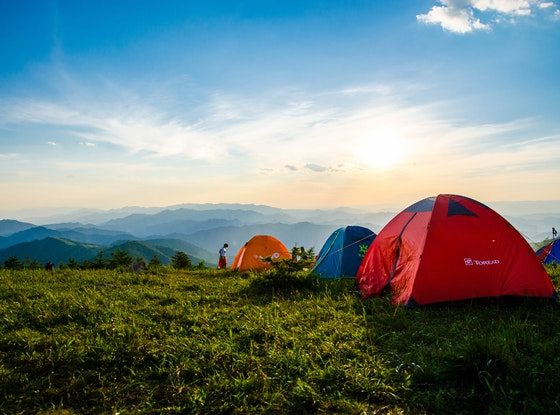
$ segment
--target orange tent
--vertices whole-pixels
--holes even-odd
[[[251,238],[237,253],[231,266],[232,270],[244,271],[270,268],[271,264],[261,259],[270,257],[274,260],[285,259],[291,259],[291,254],[282,242],[272,236],[264,235],[258,235]]]

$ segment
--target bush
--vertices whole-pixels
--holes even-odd
[[[42,269],[43,267],[37,260],[28,258],[25,258],[23,262],[23,265],[25,269],[29,269],[34,270]]]
[[[305,289],[313,289],[319,286],[319,280],[316,276],[311,274],[310,270],[314,260],[313,248],[306,251],[303,247],[294,247],[292,250],[292,259],[274,260],[267,258],[262,260],[270,263],[272,267],[268,270],[258,275],[251,285],[259,290],[266,290],[273,289],[277,291],[289,291]]]
[[[318,286],[318,278],[308,272],[301,271],[297,272],[286,272],[285,269],[274,268],[260,275],[254,280],[252,286],[265,289],[274,289],[278,291],[291,291],[305,289],[312,289]]]
[[[71,258],[68,260],[67,267],[70,269],[74,270],[79,268],[79,265],[75,258]]]
[[[560,266],[557,265],[559,264],[554,263],[553,264],[545,266],[546,270],[552,281],[556,288],[560,286]]]

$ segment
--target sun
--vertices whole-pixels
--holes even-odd
[[[394,132],[388,131],[378,131],[377,133],[362,137],[355,142],[354,153],[357,159],[372,169],[383,171],[390,170],[404,160],[408,152],[404,141],[399,135]]]

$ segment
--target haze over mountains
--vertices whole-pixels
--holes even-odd
[[[293,246],[313,247],[318,251],[330,233],[339,227],[349,225],[361,225],[371,229],[377,233],[398,211],[371,212],[350,208],[324,209],[282,209],[263,205],[221,204],[184,204],[166,207],[129,207],[104,211],[100,210],[84,209],[58,212],[54,215],[40,215],[35,211],[35,217],[26,217],[28,221],[0,220],[0,262],[11,256],[33,259],[40,261],[66,262],[71,258],[81,261],[91,259],[102,249],[107,256],[116,249],[122,249],[137,257],[148,260],[155,256],[167,264],[175,251],[185,251],[195,262],[204,261],[212,266],[216,260],[217,251],[224,242],[229,243],[231,258],[250,237],[259,234],[270,234],[281,240],[289,249]],[[551,228],[560,226],[560,201],[542,202],[502,202],[489,205],[505,216],[530,242],[537,242],[549,237]]]

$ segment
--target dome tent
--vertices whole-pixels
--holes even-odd
[[[370,245],[376,236],[374,232],[367,228],[359,226],[346,226],[335,230],[329,237],[321,249],[312,272],[322,278],[333,279],[348,277],[354,278],[361,262]]]
[[[556,263],[560,264],[560,240],[555,240],[547,245],[539,249],[536,254],[540,261],[544,264],[549,264]]]
[[[231,266],[232,270],[244,271],[270,268],[271,264],[262,260],[264,258],[272,257],[272,260],[287,259],[291,259],[291,254],[282,242],[272,236],[266,235],[256,235],[249,240],[237,253]]]
[[[422,200],[412,205],[393,218],[380,232],[370,247],[360,266],[357,277],[363,298],[378,294],[387,286],[391,287],[394,304],[415,305],[484,297],[517,296],[556,298],[556,293],[549,277],[528,243],[505,219],[488,207],[472,199],[455,195],[441,195]]]

